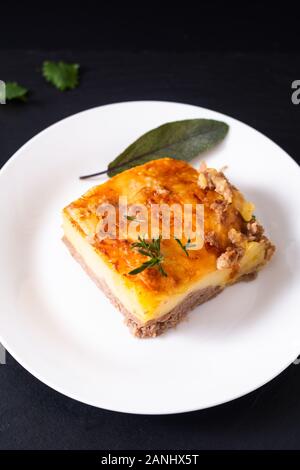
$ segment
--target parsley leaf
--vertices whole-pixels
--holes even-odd
[[[62,61],[57,62],[49,61],[44,61],[42,70],[44,78],[53,85],[57,88],[62,91],[69,89],[74,89],[78,84],[79,68],[79,64],[69,64]]]
[[[28,89],[20,85],[16,82],[6,82],[5,90],[6,100],[15,100],[26,101],[28,92]]]

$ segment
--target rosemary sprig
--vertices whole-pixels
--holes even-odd
[[[135,221],[136,220],[136,216],[124,215],[125,218],[130,221]]]
[[[148,241],[143,238],[142,239],[139,235],[138,240],[140,241],[132,243],[131,248],[137,248],[139,253],[150,258],[149,260],[143,263],[140,266],[129,272],[130,275],[135,275],[143,271],[148,268],[154,267],[156,266],[159,271],[163,276],[167,276],[167,274],[163,268],[162,263],[164,258],[162,254],[160,245],[161,241],[161,236],[155,239],[153,237],[152,241]]]
[[[143,223],[144,221],[145,220],[138,219],[137,216],[125,215],[124,214],[124,218],[125,218],[129,221],[133,221],[139,223]]]
[[[188,240],[186,244],[184,246],[180,239],[176,238],[175,239],[176,241],[185,253],[188,258],[189,256],[189,254],[187,250],[192,247],[196,245],[191,244],[190,241],[191,243],[190,237]]]

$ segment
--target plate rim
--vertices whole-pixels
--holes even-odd
[[[262,387],[273,380],[283,372],[293,362],[289,362],[269,378],[258,385],[250,387],[248,391],[234,395],[229,399],[225,399],[209,405],[188,407],[182,408],[172,411],[168,410],[164,412],[127,410],[111,407],[104,407],[87,400],[79,398],[73,393],[65,392],[63,386],[53,385],[50,380],[44,378],[43,374],[36,371],[21,358],[8,344],[0,331],[0,342],[9,354],[34,377],[57,392],[80,403],[102,409],[115,412],[139,415],[167,415],[187,413],[216,407],[233,401],[239,398],[246,396]],[[163,105],[167,104],[188,106],[194,109],[213,112],[230,119],[237,123],[242,124],[251,130],[268,140],[271,144],[276,146],[281,152],[282,158],[288,157],[288,161],[292,161],[298,172],[300,169],[300,165],[279,145],[270,138],[252,126],[231,116],[218,111],[189,103],[180,102],[165,100],[128,100],[126,101],[116,102],[99,105],[85,109],[65,117],[51,124],[37,133],[24,143],[4,164],[0,170],[0,181],[3,176],[11,164],[20,157],[24,149],[45,133],[66,121],[77,117],[85,113],[108,107],[112,107],[129,104],[148,104]],[[294,361],[300,352],[300,348],[294,359]]]

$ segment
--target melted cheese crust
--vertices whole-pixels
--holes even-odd
[[[85,260],[96,276],[105,278],[109,287],[131,313],[142,323],[165,314],[173,308],[191,292],[198,289],[215,285],[227,285],[243,274],[254,271],[257,267],[264,264],[268,241],[244,241],[245,251],[238,268],[216,269],[217,259],[230,244],[228,233],[233,228],[239,232],[244,230],[246,224],[236,203],[229,204],[221,217],[214,207],[223,202],[224,197],[214,189],[201,189],[198,182],[199,172],[183,161],[166,158],[147,163],[122,172],[104,183],[91,189],[81,197],[64,208],[63,213],[65,235],[79,253]],[[168,275],[164,277],[156,268],[147,269],[136,275],[128,275],[130,271],[147,261],[147,257],[132,249],[132,239],[109,239],[101,240],[91,235],[95,234],[100,217],[97,213],[97,207],[102,203],[108,203],[117,206],[120,196],[127,196],[128,205],[142,203],[150,210],[151,204],[204,204],[204,235],[214,233],[215,244],[205,243],[200,250],[190,250],[188,258],[174,238],[161,241],[161,251],[164,257],[163,266]],[[240,202],[244,200],[239,192],[234,187],[235,199]]]

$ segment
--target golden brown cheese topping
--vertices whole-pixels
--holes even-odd
[[[263,236],[258,228],[257,234],[253,234],[255,220],[252,216],[253,205],[245,201],[240,192],[229,183],[222,172],[202,167],[200,173],[184,161],[167,158],[156,160],[120,173],[104,183],[91,189],[80,198],[64,209],[65,214],[71,219],[72,223],[89,241],[106,262],[130,282],[157,293],[168,293],[177,292],[209,273],[221,268],[229,260],[236,264],[243,251],[243,245],[248,239],[259,241]],[[100,216],[96,214],[98,206],[103,203],[111,204],[117,208],[120,196],[126,196],[129,204],[145,204],[149,212],[152,204],[204,204],[204,245],[201,249],[189,250],[189,256],[186,255],[174,238],[161,241],[161,252],[164,258],[163,266],[168,275],[163,277],[157,268],[153,267],[133,276],[129,272],[146,261],[147,257],[132,249],[132,239],[107,239],[101,240],[95,235]]]

